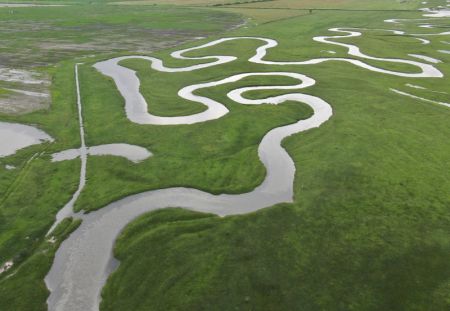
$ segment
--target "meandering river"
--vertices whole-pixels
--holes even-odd
[[[127,197],[106,206],[95,212],[76,216],[83,219],[81,226],[63,242],[58,250],[52,267],[45,280],[51,294],[48,300],[49,310],[80,311],[98,311],[101,290],[106,280],[117,264],[112,254],[115,239],[124,227],[137,217],[149,211],[169,207],[181,207],[196,211],[212,213],[223,216],[248,213],[283,202],[292,202],[295,167],[293,160],[281,145],[282,140],[288,136],[317,128],[332,117],[333,111],[331,105],[320,98],[300,93],[300,90],[315,85],[315,80],[302,74],[287,72],[254,72],[238,74],[216,81],[186,86],[177,93],[182,98],[203,104],[207,107],[206,111],[188,116],[170,117],[160,117],[148,112],[146,100],[139,91],[140,82],[134,71],[119,64],[121,60],[136,58],[148,60],[153,70],[173,73],[199,70],[214,66],[219,66],[236,60],[235,56],[220,56],[186,57],[184,53],[216,45],[233,40],[257,40],[263,43],[248,61],[263,65],[274,65],[289,68],[300,65],[313,65],[328,61],[346,62],[376,73],[412,78],[425,77],[439,78],[443,76],[441,72],[431,64],[411,60],[380,58],[363,54],[357,46],[334,42],[329,39],[361,36],[361,32],[354,29],[333,28],[329,30],[340,34],[335,36],[323,36],[314,38],[315,41],[345,47],[353,58],[319,58],[296,62],[288,61],[281,62],[264,60],[268,49],[276,47],[278,43],[273,39],[254,37],[243,37],[223,38],[195,47],[171,53],[171,56],[178,59],[201,60],[210,62],[185,67],[175,68],[166,67],[162,60],[148,56],[130,56],[115,58],[97,63],[94,67],[103,74],[112,78],[125,101],[125,114],[134,123],[163,125],[174,124],[190,124],[218,119],[228,113],[228,109],[221,103],[209,98],[193,94],[197,90],[232,83],[251,76],[288,76],[298,81],[296,85],[274,86],[260,86],[240,88],[231,91],[226,95],[232,100],[242,105],[281,104],[287,101],[293,101],[310,106],[314,112],[310,118],[270,130],[263,138],[258,148],[258,154],[267,171],[266,178],[262,184],[249,193],[233,195],[226,194],[216,195],[190,188],[173,188],[150,191]],[[373,66],[362,61],[365,59],[393,63],[409,64],[421,70],[416,73],[398,72]],[[246,99],[244,93],[255,90],[291,90],[291,93],[258,100]],[[76,72],[79,112],[81,105],[77,66]],[[88,151],[84,145],[85,157]],[[82,122],[80,117],[80,129],[82,129]]]

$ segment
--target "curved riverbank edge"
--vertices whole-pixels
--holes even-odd
[[[43,131],[33,126],[16,123],[4,122],[0,122],[0,158],[8,156],[13,155],[18,151],[22,149],[33,145],[40,144],[44,142],[53,142],[54,140],[52,137]]]
[[[87,154],[91,156],[115,156],[124,158],[132,162],[136,163],[148,159],[153,154],[145,148],[140,146],[127,144],[123,143],[117,143],[113,144],[106,144],[94,146],[87,147]],[[76,158],[80,157],[81,152],[80,148],[76,149],[70,149],[55,153],[52,154],[52,162],[57,162],[76,159]]]

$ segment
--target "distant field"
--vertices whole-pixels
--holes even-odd
[[[233,3],[236,1],[230,0],[133,0],[129,1],[121,1],[111,2],[115,4],[132,5],[148,5],[156,4],[179,5],[211,5],[229,3]]]
[[[209,0],[137,0],[135,1],[125,1],[113,2],[110,4],[135,5],[153,5],[157,4],[161,5],[200,6],[212,6],[219,10],[241,14],[252,19],[257,23],[261,23],[308,14],[309,12],[296,11],[296,10],[319,9],[346,9],[369,10],[405,10],[416,9],[422,6],[420,0],[379,0],[375,1],[367,0],[326,0],[322,1],[314,0],[276,0],[266,1]]]
[[[379,0],[375,1],[371,0],[292,0],[271,0],[267,1],[237,0],[132,0],[130,1],[123,1],[113,2],[116,4],[123,4],[134,5],[155,4],[190,5],[230,5],[244,7],[277,8],[294,8],[298,9],[313,8],[321,8],[334,9],[338,8],[345,9],[414,9],[420,6],[422,1],[414,0]]]
[[[279,8],[284,8],[282,7],[300,9],[319,8],[332,9],[415,9],[420,6],[420,1],[416,0],[375,0],[377,1],[369,0],[275,0],[265,2],[251,3],[239,5],[241,7]]]
[[[0,49],[2,66],[8,67],[31,67],[51,65],[63,60],[95,53],[109,53],[121,51],[152,51],[175,45],[198,36],[206,36],[231,27],[240,22],[237,16],[220,12],[214,12],[197,9],[162,8],[144,7],[137,9],[133,7],[122,7],[97,4],[90,5],[76,4],[75,5],[56,7],[0,8],[0,39],[2,43]],[[182,16],[183,20],[178,19]]]

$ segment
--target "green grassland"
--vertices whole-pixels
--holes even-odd
[[[14,155],[0,159],[0,265],[11,258],[15,264],[9,272],[0,275],[0,310],[43,310],[48,293],[42,281],[50,266],[54,250],[43,257],[39,255],[47,244],[45,234],[50,227],[58,210],[68,201],[77,188],[80,166],[79,160],[50,164],[50,153],[78,147],[80,142],[77,116],[74,74],[74,64],[95,53],[135,50],[137,45],[145,43],[143,47],[152,50],[174,45],[197,36],[209,35],[228,28],[241,21],[241,16],[190,9],[121,8],[105,5],[90,5],[76,4],[68,7],[0,8],[1,23],[0,34],[3,43],[0,52],[5,61],[1,65],[13,68],[42,71],[52,80],[51,90],[52,102],[51,108],[24,115],[0,115],[0,120],[34,125],[44,130],[55,139],[55,143],[38,145],[27,148]],[[97,44],[97,39],[121,42],[126,35],[129,44],[116,49],[100,46],[78,49],[76,44]],[[1,86],[16,87],[10,83],[1,83]],[[2,89],[1,97],[10,94]],[[13,170],[6,169],[5,165],[15,166]],[[36,273],[30,273],[33,268]]]
[[[305,73],[318,81],[317,85],[303,92],[322,97],[332,104],[335,113],[332,119],[317,130],[297,135],[286,140],[284,144],[297,165],[295,204],[275,207],[246,216],[221,218],[179,210],[163,211],[142,217],[126,229],[116,246],[116,256],[123,262],[104,288],[102,310],[438,310],[450,309],[450,287],[449,194],[448,134],[448,109],[408,99],[390,92],[389,87],[403,88],[409,82],[444,90],[448,79],[406,79],[368,72],[348,64],[331,62],[315,66],[289,67],[289,71]],[[382,27],[382,20],[392,15],[388,13],[362,13],[353,15],[322,12],[309,17],[302,17],[255,28],[238,33],[263,36],[268,33],[280,42],[280,47],[269,52],[268,60],[295,59],[314,55],[330,47],[311,42],[311,37],[324,32],[331,26]],[[394,45],[384,39],[386,34],[376,32],[362,38],[341,40],[362,43],[363,51],[379,56],[406,57],[407,53],[428,52],[431,47]],[[169,171],[173,181],[200,175],[207,189],[213,188],[217,179],[206,173],[212,171],[202,159],[199,164],[182,148],[183,153],[191,164],[180,168],[177,174]],[[163,74],[152,72],[151,77],[141,70],[139,75],[149,83],[142,87],[154,109],[167,113],[158,81]],[[220,165],[224,159],[205,149],[212,124],[206,123],[198,126],[203,129],[194,138],[184,137],[180,139],[189,146],[195,142],[195,149]],[[117,166],[99,184],[89,184],[79,206],[90,196],[95,196],[107,180],[112,180]],[[235,51],[245,59],[252,42],[228,47],[215,47],[215,52]],[[208,81],[233,74],[234,65],[230,65],[211,79],[206,71],[202,78]],[[209,90],[208,95],[225,101],[226,90],[218,90]],[[260,181],[247,172],[246,185],[256,186]],[[230,105],[231,115],[212,123],[223,123],[242,107]],[[168,141],[158,139],[151,144],[152,151]],[[113,190],[114,194],[133,183],[131,179]],[[223,184],[221,191],[230,192],[234,181]],[[447,62],[437,66],[447,75],[450,69]],[[246,137],[259,125],[249,120],[253,128],[247,129]],[[247,157],[246,168],[253,165],[254,158]],[[235,165],[234,172],[240,172],[244,162]],[[100,173],[93,167],[90,181]],[[127,64],[137,70],[139,61]],[[280,68],[262,66],[261,70],[275,70]],[[246,64],[249,71],[261,66]],[[272,118],[272,114],[257,121],[264,122]],[[185,79],[195,83],[195,74]],[[262,98],[268,94],[254,93],[255,97]],[[169,170],[172,162],[168,161],[163,170]],[[424,91],[427,98],[434,98],[432,93]],[[176,90],[178,77],[172,78]],[[266,107],[254,107],[255,112]],[[233,138],[241,143],[243,138]],[[106,172],[106,164],[100,169]],[[156,180],[164,180],[160,174]],[[218,145],[223,146],[219,137]]]
[[[174,96],[180,88],[189,84],[218,80],[245,71],[287,71],[305,74],[317,80],[317,84],[301,92],[321,97],[333,106],[333,118],[318,129],[288,138],[283,143],[296,164],[295,203],[277,206],[249,215],[223,218],[176,209],[169,209],[148,214],[129,225],[117,241],[115,253],[121,264],[103,291],[102,310],[450,310],[450,195],[448,108],[414,100],[392,93],[388,88],[397,88],[431,99],[450,102],[449,95],[405,88],[407,82],[438,91],[447,91],[450,56],[437,53],[446,37],[432,37],[432,44],[427,46],[414,39],[377,31],[363,31],[363,37],[338,40],[359,45],[362,51],[370,55],[411,59],[407,54],[424,54],[444,60],[436,66],[447,76],[443,79],[408,79],[373,73],[344,62],[329,62],[312,66],[265,66],[246,62],[260,43],[253,41],[231,42],[196,52],[189,55],[235,55],[240,59],[232,63],[195,72],[168,74],[149,70],[146,61],[130,60],[122,63],[137,71],[151,112],[168,116],[196,113],[205,109],[200,105],[182,100]],[[32,18],[72,31],[42,33],[50,40],[59,39],[82,44],[94,41],[101,32],[113,38],[118,30],[139,28],[129,48],[106,51],[70,50],[65,54],[51,54],[42,69],[52,77],[52,105],[50,109],[21,116],[0,115],[0,120],[36,124],[57,139],[55,143],[30,147],[0,161],[0,263],[13,258],[16,264],[9,273],[0,276],[0,310],[44,310],[47,293],[43,281],[59,241],[72,229],[68,221],[57,235],[57,244],[49,244],[44,237],[57,212],[75,191],[78,182],[79,160],[51,164],[49,153],[79,146],[73,70],[74,63],[81,61],[80,77],[87,145],[127,142],[148,148],[155,156],[138,164],[114,157],[90,157],[88,161],[88,183],[76,205],[77,209],[94,210],[127,195],[153,189],[177,186],[195,187],[212,193],[239,193],[251,190],[263,180],[265,171],[257,156],[258,143],[269,129],[309,117],[311,110],[300,103],[254,106],[237,105],[225,96],[228,91],[242,86],[296,83],[288,78],[254,78],[198,92],[224,103],[231,110],[228,115],[218,120],[187,126],[144,126],[131,123],[125,116],[122,99],[112,82],[90,66],[99,60],[136,51],[147,29],[188,29],[190,36],[212,34],[243,18],[224,13],[234,9],[213,8],[209,11],[165,6],[127,6],[97,4],[90,6],[79,5],[80,17],[69,17],[65,8],[26,8],[17,20],[0,9],[0,14],[18,23]],[[322,50],[334,50],[336,57],[346,57],[345,48],[314,42],[312,36],[329,34],[329,27],[392,28],[384,19],[420,17],[416,12],[355,12],[315,11],[311,14],[234,31],[224,36],[261,36],[279,40],[279,47],[270,50],[266,58],[272,60],[301,60],[328,56]],[[28,46],[37,43],[37,32],[16,40],[12,34],[1,33],[4,39],[26,56]],[[169,59],[169,50],[152,53],[172,66],[184,66],[198,62]],[[392,2],[383,8],[417,8],[420,1]],[[367,61],[382,68],[414,72],[417,68]],[[279,90],[245,94],[254,98],[283,94]],[[406,22],[400,29],[417,32],[431,31]],[[184,40],[178,35],[167,37],[168,47]],[[207,21],[210,14],[223,23],[219,25]],[[221,36],[182,45],[195,46]],[[274,5],[274,1],[252,4],[257,6]],[[3,168],[6,163],[18,168],[10,171]],[[357,1],[361,7],[367,6],[369,1]],[[40,55],[31,55],[35,65]],[[441,21],[441,27],[448,27],[448,21]]]

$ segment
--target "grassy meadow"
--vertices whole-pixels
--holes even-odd
[[[388,90],[394,88],[429,99],[449,102],[450,55],[439,53],[449,36],[430,36],[431,45],[423,45],[411,36],[399,37],[380,30],[363,30],[362,37],[338,39],[339,43],[354,43],[369,55],[417,60],[407,54],[423,54],[443,60],[436,66],[447,76],[442,79],[409,79],[374,73],[344,62],[328,62],[311,66],[267,66],[246,62],[261,42],[244,39],[193,52],[188,55],[231,55],[240,57],[233,63],[192,72],[163,73],[150,70],[147,61],[129,59],[122,64],[136,70],[142,83],[141,89],[153,114],[165,116],[187,115],[204,110],[203,106],[177,98],[176,92],[185,85],[218,80],[241,72],[285,71],[302,73],[316,79],[316,85],[300,92],[320,97],[332,105],[335,115],[320,128],[288,138],[282,143],[296,163],[295,203],[276,206],[248,215],[221,218],[174,208],[146,214],[127,226],[117,241],[114,254],[122,262],[103,290],[102,310],[450,310],[450,180],[448,108],[404,97]],[[229,100],[225,94],[236,87],[297,83],[289,78],[254,77],[197,92],[226,104],[231,113],[220,119],[193,125],[167,126],[145,126],[132,123],[125,116],[123,100],[112,82],[90,66],[97,61],[119,55],[152,53],[172,66],[193,65],[196,61],[173,60],[168,56],[171,51],[204,43],[222,36],[260,36],[278,40],[279,46],[268,51],[266,59],[291,61],[330,56],[347,57],[345,48],[312,41],[315,35],[335,35],[326,29],[333,27],[349,27],[402,30],[415,33],[446,31],[448,20],[439,20],[437,30],[419,28],[411,21],[398,25],[382,23],[388,18],[421,18],[418,12],[385,10],[411,10],[421,7],[420,1],[379,1],[351,0],[333,1],[285,0],[206,8],[206,1],[182,2],[188,6],[156,5],[95,3],[53,8],[20,8],[15,15],[0,7],[0,20],[24,27],[15,34],[0,30],[5,47],[0,48],[1,55],[18,55],[7,65],[38,69],[51,76],[51,108],[24,115],[0,115],[0,120],[35,124],[57,139],[55,143],[29,147],[0,161],[0,264],[14,258],[14,268],[0,276],[0,310],[45,310],[48,292],[43,281],[58,245],[77,224],[67,219],[55,234],[57,243],[48,242],[45,236],[58,210],[68,201],[78,184],[79,160],[50,164],[50,153],[79,146],[73,66],[82,61],[79,71],[87,144],[126,143],[147,147],[155,156],[136,165],[120,157],[89,157],[86,186],[75,208],[92,211],[125,196],[147,190],[179,186],[193,187],[213,193],[241,193],[251,190],[263,181],[266,172],[257,155],[258,143],[270,129],[309,117],[312,111],[304,104],[291,102],[280,105],[243,106]],[[386,69],[416,72],[416,67],[372,61],[366,62]],[[328,8],[384,10],[374,11],[316,10],[311,14],[300,9],[321,6]],[[216,34],[249,17],[253,22],[223,35]],[[283,91],[264,91],[245,94],[253,99],[276,95]],[[198,36],[210,36],[175,48],[165,49]],[[65,49],[44,50],[41,44],[63,44]],[[407,88],[406,84],[418,85],[428,89]],[[5,170],[5,164],[17,166],[15,170]],[[79,15],[68,15],[75,7]],[[275,8],[288,5],[290,10]]]
[[[296,162],[295,204],[282,205],[245,216],[220,218],[176,209],[150,213],[127,227],[116,245],[115,254],[122,264],[109,281],[103,292],[102,310],[446,310],[450,307],[448,290],[450,286],[449,195],[448,129],[448,109],[396,95],[389,88],[397,88],[429,98],[437,98],[432,92],[424,90],[419,93],[404,87],[408,83],[422,85],[434,90],[445,91],[448,79],[408,79],[373,73],[346,63],[330,62],[319,65],[281,68],[245,64],[247,71],[286,70],[304,73],[316,79],[318,85],[302,91],[326,99],[334,107],[334,117],[319,129],[296,135],[283,143]],[[279,40],[280,46],[270,51],[267,58],[273,60],[297,60],[319,55],[323,49],[335,49],[339,56],[346,56],[343,48],[311,42],[312,36],[326,33],[327,28],[335,26],[386,28],[381,21],[390,17],[393,13],[346,13],[320,12],[307,17],[282,21],[241,31],[236,34],[268,36]],[[231,113],[223,119],[198,125],[202,129],[193,137],[182,137],[183,147],[172,141],[190,164],[172,171],[170,159],[156,179],[159,183],[169,174],[176,185],[188,185],[211,190],[218,180],[225,180],[219,192],[231,192],[236,180],[227,178],[228,163],[213,150],[208,151],[213,126],[222,122],[227,134],[232,130],[227,119],[250,118],[267,107],[253,107],[251,115],[234,115],[241,109],[249,109],[228,102],[225,96],[228,88],[204,91],[206,95],[222,100],[230,107]],[[432,46],[422,46],[410,38],[397,38],[404,44],[391,44],[396,38],[383,32],[366,31],[363,38],[340,39],[341,42],[356,42],[370,55],[414,59],[406,54],[413,53],[437,56],[433,48],[442,38],[434,38]],[[143,63],[129,61],[127,65],[134,69],[144,68],[138,72],[145,84],[141,87],[150,102],[149,109],[171,116],[173,103],[165,105],[162,87],[164,73],[146,71]],[[252,42],[216,47],[202,53],[241,55],[247,59]],[[79,203],[81,208],[88,197],[100,198],[98,192],[118,171],[118,165],[99,184],[91,183]],[[232,63],[221,72],[205,70],[200,80],[207,81],[222,78],[235,71]],[[244,157],[249,162],[235,162],[233,177],[254,165],[257,143],[254,143],[252,157]],[[274,115],[273,111],[256,123],[249,120],[244,137],[255,135],[260,123],[269,121]],[[196,165],[199,151],[221,168],[222,178],[214,178],[208,161],[202,160]],[[159,136],[148,148],[157,150],[171,140],[169,135]],[[115,194],[137,182],[137,177],[128,180],[110,192]],[[386,68],[414,72],[415,68],[368,62]],[[245,171],[245,185],[255,186],[261,181]],[[90,172],[90,182],[101,175],[97,161]],[[251,97],[260,98],[281,93],[274,90],[264,93],[254,92]],[[438,56],[444,62],[437,67],[447,75],[450,69],[443,55]],[[178,77],[172,77],[174,90],[179,89]],[[196,75],[191,73],[184,81],[196,82]],[[407,19],[418,14],[394,13]],[[179,109],[188,109],[186,104],[177,99]],[[215,144],[225,148],[221,135]],[[189,157],[188,146],[194,148],[195,156]],[[160,152],[156,151],[152,161],[156,161]],[[200,108],[193,104],[189,113]],[[101,172],[108,171],[106,161]],[[188,184],[182,181],[186,178],[193,179]],[[164,152],[166,160],[173,155]],[[234,138],[237,144],[245,139]],[[135,168],[141,177],[142,168]],[[237,61],[236,69],[244,67]]]
[[[151,51],[175,45],[198,36],[209,35],[226,29],[242,21],[241,16],[190,9],[121,8],[104,4],[87,5],[80,2],[70,6],[58,7],[0,8],[0,29],[2,65],[8,68],[41,72],[48,76],[51,82],[50,90],[52,101],[50,108],[23,115],[9,114],[0,114],[0,121],[15,122],[35,125],[56,139],[55,143],[38,145],[21,150],[14,155],[0,159],[0,266],[9,259],[14,261],[13,269],[0,275],[0,310],[46,310],[45,300],[48,294],[43,279],[50,266],[56,245],[49,252],[45,235],[52,224],[57,211],[70,199],[78,184],[80,165],[79,161],[50,163],[50,153],[76,147],[80,144],[77,115],[74,72],[74,63],[83,61],[93,54],[105,55],[122,51],[133,51],[140,49]],[[1,96],[10,94],[1,87],[21,88],[28,86],[21,83],[0,81]],[[6,166],[13,166],[12,171]],[[40,256],[45,251],[46,256]]]

